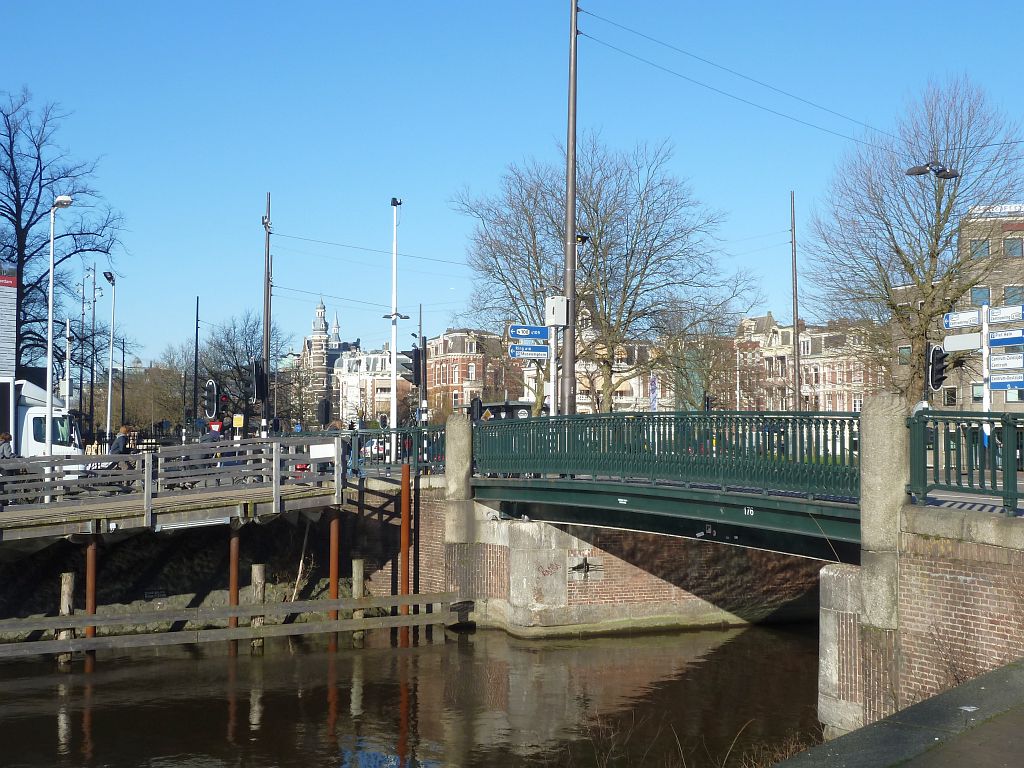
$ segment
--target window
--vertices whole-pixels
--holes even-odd
[[[1005,403],[1016,402],[1021,402],[1020,395],[1020,390],[1013,389],[1015,390],[1007,390],[1005,393]]]
[[[898,365],[910,365],[912,354],[912,347],[909,345],[898,346]]]
[[[1024,286],[1020,285],[1008,285],[1004,287],[1004,304],[1009,305],[1024,305]]]
[[[1003,240],[1003,252],[1005,257],[1016,258],[1024,257],[1024,238],[1007,238]]]
[[[474,339],[467,342],[467,354],[475,354],[477,350],[477,343]]]
[[[979,239],[970,241],[970,247],[971,257],[975,259],[985,258],[989,256],[989,241],[986,239],[983,240]]]
[[[853,412],[859,412],[862,410],[863,402],[863,394],[853,394]]]
[[[468,380],[472,381],[476,381],[476,364],[471,362],[468,366],[468,371],[467,376]]]
[[[811,352],[811,344],[810,340],[800,339],[800,351],[801,355],[809,355]]]
[[[942,391],[943,406],[955,406],[957,403],[957,391],[955,387],[945,387]]]
[[[971,305],[981,307],[979,306],[990,304],[990,295],[991,291],[988,287],[978,286],[971,289]]]
[[[459,405],[460,398],[460,394],[457,390],[452,393],[452,404],[453,410],[458,409]]]
[[[984,385],[981,383],[971,383],[971,395],[972,403],[983,403],[983,391]]]
[[[451,384],[459,384],[459,378],[460,368],[458,364],[452,365],[452,379]]]

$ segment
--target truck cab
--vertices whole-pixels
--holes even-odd
[[[14,437],[14,449],[21,458],[46,455],[46,393],[44,389],[24,379],[13,380],[7,379],[0,382],[0,431],[10,431]],[[79,425],[73,414],[69,413],[62,399],[55,396],[53,402],[51,446],[53,456],[67,456],[80,455],[84,453]]]

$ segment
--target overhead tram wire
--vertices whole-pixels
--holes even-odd
[[[587,15],[673,51],[689,57],[743,79],[885,136],[900,141],[898,136],[851,117],[798,95],[764,82],[634,29],[592,12],[584,10],[581,6],[579,12]],[[894,149],[877,145],[844,135],[754,103],[685,76],[608,43],[584,32],[578,34],[612,49],[662,70],[678,76],[693,83],[755,107],[834,135],[898,155],[903,155]],[[1024,144],[1024,139],[994,142],[939,149],[939,154],[955,149],[980,149],[992,147]]]
[[[686,81],[744,104],[816,130],[826,133],[845,140],[895,154],[900,154],[896,150],[851,136],[816,124],[754,102],[688,76],[581,31],[580,35],[621,54]]]
[[[329,260],[346,264],[371,268],[381,266],[370,261],[356,259],[344,256],[321,253],[278,245],[276,251]],[[413,268],[405,267],[403,273],[430,275],[436,277],[444,277],[454,279],[461,279],[467,277],[463,275],[439,272],[435,270],[418,270]]]
[[[274,233],[276,237],[281,237],[308,242],[363,251],[367,252],[391,255],[391,251],[323,240],[279,233]],[[465,262],[438,258],[421,256],[405,253],[399,253],[398,255],[403,257],[426,261],[466,266]]]
[[[898,140],[895,135],[815,102],[705,58],[635,29],[629,27],[597,14],[580,8],[580,12],[613,26],[649,41],[760,86],[870,130]]]
[[[289,287],[275,284],[275,288],[280,290],[309,295],[324,297],[340,301],[349,302],[365,305],[369,308],[388,308],[389,305],[346,297],[337,296],[319,291],[313,291]],[[449,302],[436,302],[423,304],[424,307],[428,307],[454,305],[460,305],[465,302],[459,301],[451,301]]]

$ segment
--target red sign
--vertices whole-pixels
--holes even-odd
[[[0,274],[0,287],[17,288],[16,276],[12,275],[4,275]]]

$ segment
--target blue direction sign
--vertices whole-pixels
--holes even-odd
[[[989,337],[989,343],[991,347],[1011,346],[1024,345],[1024,328],[1013,329],[990,332]]]
[[[549,329],[545,326],[517,325],[510,325],[508,332],[510,339],[517,340],[523,339],[538,340],[547,340],[549,337]]]
[[[943,325],[946,330],[957,328],[968,327],[981,324],[981,316],[979,308],[957,312],[945,313],[943,317]]]
[[[999,390],[1024,389],[1024,372],[1000,374],[994,373],[990,375],[990,390]]]
[[[509,346],[509,356],[513,359],[547,359],[549,355],[549,345],[529,344],[513,344]]]

